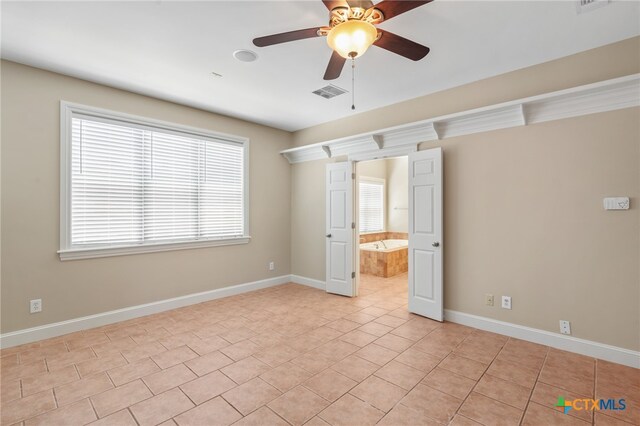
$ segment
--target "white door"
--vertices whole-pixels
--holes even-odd
[[[409,165],[408,169],[409,179],[409,292],[409,311],[439,321],[443,321],[443,217],[442,213],[443,195],[442,183],[443,179],[442,154],[441,147],[409,154]]]
[[[354,230],[352,226],[353,219],[353,181],[352,177],[353,167],[353,162],[327,163],[326,170],[326,292],[349,296],[354,296],[353,239]]]

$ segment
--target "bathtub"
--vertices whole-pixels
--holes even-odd
[[[386,239],[384,240],[374,241],[360,244],[360,272],[386,278],[408,271],[408,240],[398,239]]]
[[[360,250],[383,251],[381,252],[391,251],[396,249],[407,248],[408,246],[408,240],[396,239],[386,239],[388,240],[383,240],[365,243],[360,244]]]

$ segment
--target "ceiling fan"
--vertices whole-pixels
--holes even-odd
[[[339,77],[347,59],[354,59],[362,55],[372,44],[417,62],[429,53],[429,48],[385,30],[377,28],[376,25],[389,20],[401,14],[428,3],[433,0],[418,1],[410,0],[384,0],[375,5],[369,0],[321,0],[330,12],[328,26],[310,28],[281,33],[253,39],[254,46],[262,47],[314,37],[327,36],[327,41],[333,52],[324,75],[324,80],[332,80]]]

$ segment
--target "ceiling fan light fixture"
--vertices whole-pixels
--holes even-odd
[[[371,45],[376,41],[377,35],[377,30],[375,26],[367,22],[360,20],[349,20],[339,24],[331,29],[327,36],[327,42],[330,47],[341,56],[347,59],[362,56]]]

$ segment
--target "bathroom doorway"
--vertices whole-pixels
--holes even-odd
[[[388,297],[389,306],[406,304],[408,285],[408,156],[401,156],[356,162],[356,180],[355,195],[356,203],[354,215],[356,222],[356,263],[358,267],[356,283],[358,296],[365,296],[383,291]]]
[[[377,303],[389,301],[388,311],[393,303],[399,303],[400,309],[405,300],[409,312],[440,321],[444,319],[443,288],[443,149],[439,147],[420,151],[413,149],[406,154],[395,149],[384,152],[368,152],[352,156],[347,161],[327,163],[325,179],[326,211],[326,277],[325,290],[329,293],[352,297],[357,296],[366,297],[372,288],[379,290],[369,298]],[[389,190],[386,161],[397,158],[406,159],[406,172],[397,174],[406,176],[406,191]],[[395,217],[403,218],[408,228],[396,228]],[[381,160],[377,175],[371,168],[374,160]],[[402,256],[406,252],[408,272],[403,272]],[[361,202],[359,191],[362,177],[363,197]],[[403,205],[402,193],[406,194],[407,205]],[[389,260],[389,253],[398,258]],[[380,171],[384,167],[384,176]]]

